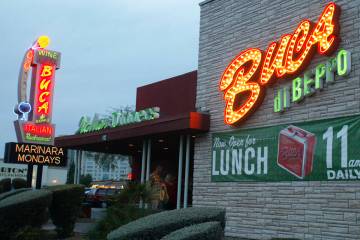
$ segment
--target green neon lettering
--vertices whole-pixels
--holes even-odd
[[[274,102],[274,112],[280,112],[282,111],[281,96],[282,91],[281,89],[276,92],[278,93],[275,93]]]
[[[126,114],[121,114],[119,118],[118,117],[119,123],[118,121],[118,126],[125,125],[127,124],[127,119],[126,121],[127,117],[126,119]]]
[[[86,117],[82,117],[80,120],[80,125],[79,123],[80,127],[79,132],[81,133],[85,133],[89,131],[89,129],[90,123],[88,118]]]
[[[112,115],[112,120],[111,125],[112,127],[116,127],[118,125],[118,121],[119,113],[117,112],[113,112]]]
[[[80,120],[78,133],[84,133],[101,130],[109,127],[112,128],[129,124],[136,123],[157,118],[159,118],[159,112],[160,110],[158,107],[156,107],[145,109],[138,112],[135,111],[131,112],[114,112],[108,117],[99,119],[97,113],[92,120],[88,117],[82,117]]]
[[[285,87],[283,90],[283,108],[286,109],[290,107],[290,96],[289,87]]]
[[[315,69],[315,88],[316,90],[321,89],[323,89],[324,85],[325,73],[326,65],[321,63],[322,64],[317,65]]]
[[[302,88],[303,82],[301,78],[299,76],[292,81],[292,102],[297,102],[303,99],[303,93]]]
[[[334,58],[327,61],[326,66],[326,83],[334,83],[335,78],[334,77],[335,74],[334,73],[336,70],[336,59]]]
[[[126,120],[128,125],[129,124],[130,124],[134,122],[134,118],[133,113],[128,113],[127,116]]]
[[[140,113],[139,112],[135,112],[134,115],[134,122],[141,122],[140,115]]]
[[[351,70],[351,53],[348,51],[344,50],[340,50],[337,56],[337,74],[340,76],[344,76],[349,74]]]
[[[304,96],[307,96],[313,94],[315,90],[314,91],[313,87],[315,83],[314,78],[313,80],[314,75],[312,71],[308,71],[304,73],[304,91]]]

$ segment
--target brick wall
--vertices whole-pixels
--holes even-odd
[[[258,239],[269,239],[273,237],[294,237],[302,239],[360,239],[360,181],[345,182],[259,182],[255,183],[243,182],[211,182],[211,132],[233,131],[231,127],[225,125],[223,121],[224,102],[218,88],[218,83],[223,71],[231,60],[240,52],[251,47],[259,48],[265,50],[270,42],[279,40],[281,35],[293,32],[302,19],[310,19],[315,23],[329,1],[293,0],[286,1],[278,0],[211,0],[201,3],[200,39],[197,93],[197,108],[210,111],[211,119],[211,128],[208,134],[196,138],[195,146],[193,202],[194,206],[211,206],[224,207],[227,211],[226,235],[247,237]],[[335,1],[341,7],[340,24],[341,47],[352,52],[352,72],[347,78],[337,78],[336,83],[295,105],[282,114],[273,113],[273,101],[275,89],[290,84],[290,80],[266,89],[266,96],[262,105],[240,128],[254,127],[319,119],[356,114],[360,113],[360,41],[359,37],[360,21],[360,1]],[[316,54],[308,69],[314,68],[318,62],[325,62],[328,58]]]

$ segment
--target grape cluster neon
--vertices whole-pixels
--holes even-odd
[[[233,125],[238,123],[242,120],[250,115],[259,105],[262,102],[265,90],[264,88],[276,79],[282,78],[297,74],[307,66],[313,54],[317,52],[322,55],[331,55],[337,46],[339,41],[338,32],[338,17],[340,9],[335,3],[331,3],[326,6],[317,23],[315,24],[308,20],[303,20],[298,26],[293,34],[287,34],[282,36],[280,41],[270,43],[265,53],[256,48],[251,48],[242,52],[231,61],[224,72],[220,80],[219,89],[224,92],[224,99],[226,103],[224,114],[224,120],[226,124]]]

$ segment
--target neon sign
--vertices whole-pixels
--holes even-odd
[[[233,125],[237,124],[250,115],[260,105],[263,100],[266,87],[277,79],[294,76],[307,67],[314,53],[317,52],[322,55],[331,55],[337,47],[339,42],[338,32],[339,28],[338,20],[340,8],[335,3],[331,3],[326,6],[317,23],[315,24],[308,20],[303,20],[298,26],[293,34],[287,34],[282,36],[279,42],[271,42],[264,54],[260,49],[252,48],[246,50],[242,52],[232,60],[225,70],[221,78],[219,85],[219,89],[224,92],[224,99],[226,102],[224,113],[224,120],[226,124]]]
[[[36,85],[36,96],[34,100],[34,121],[37,123],[50,122],[49,116],[51,116],[51,108],[52,104],[51,104],[53,84],[53,78],[55,70],[55,66],[51,65],[41,65],[38,72],[39,76],[37,77],[38,81]]]
[[[343,49],[338,52],[336,57],[328,60],[327,62],[318,64],[314,69],[305,72],[302,77],[299,76],[292,80],[291,87],[288,86],[278,89],[275,94],[274,101],[274,112],[282,112],[290,108],[292,102],[293,103],[300,102],[303,98],[311,96],[316,92],[324,89],[325,84],[333,84],[335,80],[335,76],[345,76],[349,74],[351,70],[351,52],[350,52]]]
[[[60,67],[60,53],[58,52],[45,49],[51,41],[47,36],[40,36],[30,49],[28,49],[25,55],[20,69],[18,89],[18,103],[15,108],[15,113],[18,114],[18,120],[14,122],[18,140],[19,142],[53,144],[55,128],[53,124],[51,124],[52,110],[52,102],[55,74],[55,70]],[[32,83],[30,89],[30,96],[29,101],[27,95],[27,80],[31,69],[32,71]]]
[[[160,117],[160,107],[153,107],[138,111],[138,112],[134,111],[114,112],[108,117],[99,119],[96,114],[92,120],[90,118],[85,116],[80,119],[79,128],[77,132],[81,134],[91,132],[97,131],[108,128],[113,128],[121,126],[133,124],[142,122],[156,119]]]

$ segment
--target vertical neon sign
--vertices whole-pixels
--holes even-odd
[[[19,76],[18,93],[18,103],[15,108],[15,113],[18,114],[18,120],[14,122],[17,135],[18,141],[29,143],[53,144],[54,141],[55,127],[51,122],[52,114],[52,102],[55,77],[55,72],[60,66],[60,60],[61,54],[58,52],[45,49],[51,40],[46,36],[41,36],[25,54],[21,67]],[[30,90],[30,99],[27,98],[27,80],[30,70],[32,71],[32,78]]]

